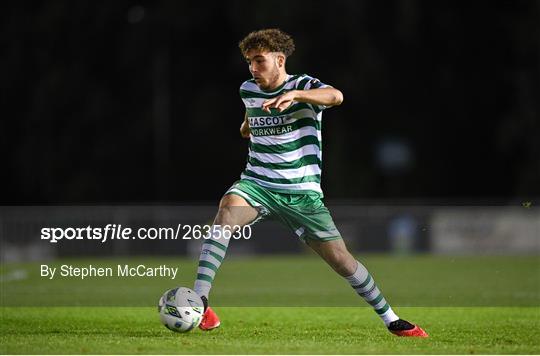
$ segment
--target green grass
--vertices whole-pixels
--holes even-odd
[[[221,269],[212,291],[211,300],[222,320],[222,328],[207,334],[199,330],[186,334],[175,334],[159,324],[156,305],[161,292],[178,285],[191,286],[196,269],[196,260],[164,258],[96,259],[62,259],[49,264],[58,266],[62,264],[112,266],[120,263],[180,266],[179,277],[174,281],[168,278],[60,278],[49,280],[39,277],[39,264],[33,263],[1,265],[0,270],[0,354],[149,353],[233,354],[302,353],[312,354],[451,353],[456,354],[485,353],[540,353],[540,260],[538,256],[457,257],[437,256],[366,256],[361,259],[368,267],[388,300],[401,317],[418,323],[430,333],[430,339],[398,338],[388,333],[374,312],[359,299],[348,285],[317,258],[311,255],[246,258],[228,258]]]
[[[400,256],[369,255],[359,259],[365,264],[392,305],[421,307],[430,306],[540,306],[540,258],[536,256],[486,256],[482,257],[464,256],[459,257],[437,256]],[[192,286],[197,266],[197,259],[140,258],[93,259],[63,259],[49,263],[57,267],[63,264],[72,264],[78,266],[112,266],[123,264],[158,266],[162,264],[180,267],[176,281],[169,278],[135,278],[97,277],[84,279],[76,278],[57,278],[50,280],[39,276],[40,263],[3,265],[0,269],[0,276],[9,276],[16,272],[26,274],[25,279],[0,282],[0,288],[3,306],[148,306],[156,304],[160,293],[177,285]],[[212,293],[212,304],[216,306],[358,306],[358,298],[344,280],[340,278],[319,258],[312,255],[237,258],[229,257],[222,266],[215,281]],[[35,299],[36,292],[41,296]]]
[[[176,334],[160,325],[155,308],[70,307],[51,307],[47,308],[3,308],[2,315],[0,353],[81,354],[135,354],[139,353],[166,354],[172,353],[205,354],[358,354],[403,353],[407,354],[426,353],[476,354],[497,353],[535,354],[540,352],[538,340],[540,311],[536,308],[400,308],[401,315],[418,322],[431,334],[429,339],[398,338],[388,333],[370,309],[366,308],[313,307],[293,308],[282,307],[216,308],[223,321],[222,327],[212,332],[204,332],[197,330],[187,334]]]

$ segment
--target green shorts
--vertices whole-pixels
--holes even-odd
[[[251,205],[259,211],[259,216],[253,223],[257,222],[262,218],[267,217],[276,218],[290,228],[302,241],[306,242],[306,240],[327,241],[341,239],[341,236],[334,223],[328,209],[325,207],[320,195],[315,192],[309,192],[305,194],[291,194],[274,192],[263,187],[254,182],[244,179],[234,182],[233,186],[224,194],[235,194],[241,196]]]

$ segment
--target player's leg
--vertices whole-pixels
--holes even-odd
[[[336,272],[347,280],[352,287],[365,301],[371,305],[390,331],[395,334],[401,336],[414,336],[425,337],[428,335],[419,327],[401,319],[395,314],[366,268],[351,255],[342,239],[328,241],[306,240],[309,246],[323,258]]]
[[[360,296],[364,298],[366,302],[373,306],[376,312],[387,325],[393,321],[399,319],[392,310],[375,283],[372,277],[364,266],[351,255],[342,239],[336,239],[338,240],[324,241],[307,240],[308,245],[316,252],[340,275],[346,279]]]
[[[203,302],[208,306],[208,296],[216,272],[220,266],[225,256],[230,239],[224,239],[224,234],[219,231],[227,226],[237,226],[241,227],[249,224],[253,224],[259,220],[272,214],[269,207],[273,205],[272,195],[263,188],[254,183],[247,180],[239,180],[233,184],[225,194],[220,202],[219,209],[212,227],[212,234],[209,239],[206,239],[201,252],[199,266],[194,288],[197,293],[202,296]],[[207,307],[199,328],[206,330],[211,330],[219,325],[219,320],[210,307]]]
[[[202,330],[211,330],[220,326],[220,321],[218,316],[208,305],[208,297],[215,275],[221,264],[225,256],[230,240],[228,233],[235,231],[229,228],[236,226],[241,227],[256,220],[258,216],[258,211],[246,202],[246,200],[240,196],[232,194],[226,194],[220,201],[219,208],[208,236],[204,241],[200,254],[196,280],[194,284],[194,289],[201,297],[205,306],[205,310],[202,321],[199,326]],[[224,229],[230,229],[226,234]]]
[[[219,208],[210,231],[202,246],[197,273],[197,278],[194,285],[194,290],[202,297],[208,298],[214,277],[224,258],[230,241],[230,237],[231,227],[236,226],[241,227],[252,222],[258,218],[258,211],[249,204],[243,197],[233,194],[226,194],[220,201]],[[229,232],[225,232],[224,229],[229,229]]]

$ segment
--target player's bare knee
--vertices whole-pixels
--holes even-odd
[[[235,215],[233,207],[237,206],[241,206],[242,202],[238,198],[244,200],[240,197],[233,195],[229,194],[222,197],[219,204],[219,209],[213,224],[224,225],[235,225]]]
[[[356,260],[352,256],[347,250],[336,250],[329,253],[326,258],[325,258],[332,268],[339,274],[343,276],[348,276],[353,275],[355,271],[357,266]]]
[[[214,224],[219,225],[235,225],[235,221],[233,212],[231,211],[230,207],[220,207],[214,221]]]

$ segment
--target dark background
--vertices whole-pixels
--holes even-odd
[[[3,204],[170,203],[218,200],[243,170],[248,147],[237,131],[245,113],[237,89],[250,75],[236,43],[252,30],[277,26],[294,36],[298,50],[288,59],[288,73],[308,73],[342,90],[345,97],[343,105],[323,113],[324,160],[323,187],[328,199],[491,199],[507,201],[538,196],[540,189],[540,71],[540,1],[531,1],[299,1],[281,2],[265,1],[156,1],[78,2],[63,0],[36,4],[12,3],[4,7],[1,62],[3,95],[2,138],[8,156],[3,165]]]

